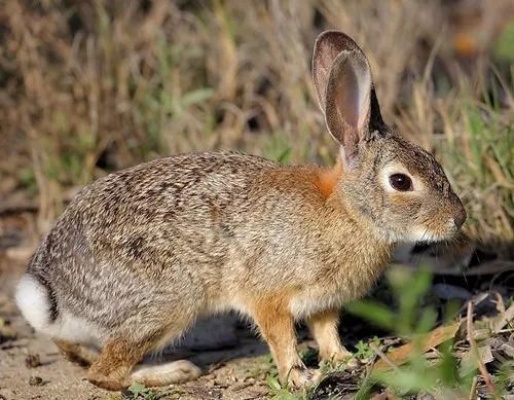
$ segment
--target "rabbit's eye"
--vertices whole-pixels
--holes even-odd
[[[391,185],[395,190],[402,191],[409,191],[413,190],[412,181],[410,177],[404,174],[397,173],[390,176],[389,179]]]

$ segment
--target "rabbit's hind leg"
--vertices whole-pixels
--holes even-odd
[[[130,385],[129,374],[133,367],[142,359],[146,352],[152,348],[155,343],[155,339],[151,338],[147,338],[144,340],[135,341],[123,338],[113,339],[106,342],[101,352],[99,357],[91,366],[88,371],[88,380],[95,385],[107,390],[117,391],[126,388]]]
[[[64,354],[67,359],[80,365],[84,367],[88,366],[95,362],[98,358],[98,352],[84,347],[77,343],[73,343],[65,340],[54,339],[54,342],[59,349]]]
[[[116,333],[112,333],[112,338],[106,341],[98,359],[90,366],[88,373],[88,381],[104,389],[116,391],[129,387],[134,382],[146,383],[150,386],[159,386],[172,381],[176,382],[193,378],[199,374],[199,369],[186,361],[167,364],[160,366],[142,366],[134,368],[147,352],[161,347],[163,343],[177,338],[192,321],[191,317],[181,320],[177,319],[172,323],[155,324],[151,330],[138,328],[131,325],[124,327]]]

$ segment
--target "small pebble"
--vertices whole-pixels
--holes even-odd
[[[32,386],[42,386],[43,384],[43,380],[41,377],[37,376],[31,376],[29,379],[29,385]]]
[[[25,364],[27,368],[35,368],[40,366],[41,364],[40,358],[39,354],[29,354],[25,359]]]

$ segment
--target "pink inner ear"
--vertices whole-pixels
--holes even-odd
[[[353,71],[348,71],[350,76],[348,76],[344,80],[341,76],[339,82],[336,83],[337,87],[334,95],[335,105],[340,119],[344,120],[349,127],[354,129],[359,126],[359,114],[358,110],[360,110],[362,105],[359,89],[357,85],[357,79],[355,76],[351,76]]]
[[[350,128],[355,130],[361,136],[367,125],[369,115],[370,103],[371,78],[367,64],[362,66],[362,60],[356,63],[352,62],[350,66],[344,71],[340,71],[341,74],[337,80],[336,99],[336,106],[339,111],[340,116]]]
[[[365,135],[369,120],[370,104],[371,76],[367,61],[361,53],[352,51],[353,52],[342,52],[334,62],[327,87],[326,110],[327,125],[332,134],[345,148],[345,153],[348,158],[355,155],[358,143]]]
[[[359,101],[358,105],[359,113],[359,118],[357,124],[358,129],[361,134],[363,134],[365,129],[368,129],[369,118],[370,114],[370,94],[372,82],[371,75],[368,68],[363,74],[362,78],[364,81],[359,86]]]

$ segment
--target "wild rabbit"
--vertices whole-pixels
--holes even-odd
[[[341,145],[339,160],[334,170],[313,166],[284,166],[259,157],[229,152],[188,154],[159,159],[104,177],[81,190],[40,245],[17,288],[16,301],[25,318],[38,331],[48,334],[70,358],[90,365],[87,379],[104,389],[119,390],[136,381],[153,386],[185,381],[199,376],[200,369],[185,359],[157,366],[136,365],[146,353],[178,338],[199,316],[233,309],[252,318],[271,350],[282,380],[297,388],[316,383],[318,371],[306,368],[296,352],[295,320],[305,319],[319,347],[320,359],[346,359],[351,354],[341,345],[337,330],[340,305],[365,294],[385,268],[397,242],[435,241],[449,238],[457,232],[466,219],[466,212],[437,161],[427,152],[399,137],[382,120],[367,58],[353,40],[342,32],[326,31],[319,36],[314,47],[313,78],[330,133]]]

